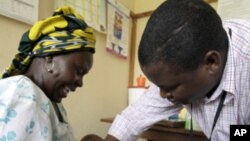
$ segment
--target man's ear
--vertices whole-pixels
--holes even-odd
[[[222,58],[222,54],[220,52],[213,50],[208,52],[207,52],[204,57],[204,64],[209,74],[213,75],[219,73],[223,63]]]

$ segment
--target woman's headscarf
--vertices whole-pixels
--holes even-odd
[[[43,20],[39,21],[32,26],[26,33],[24,33],[19,44],[18,52],[15,57],[12,61],[12,63],[9,67],[5,69],[1,77],[4,78],[15,75],[20,74],[26,71],[34,57],[39,57],[53,55],[61,54],[79,50],[86,51],[93,53],[95,52],[95,37],[93,33],[93,29],[86,24],[82,16],[74,11],[75,10],[71,8],[66,6],[56,10],[52,16]]]

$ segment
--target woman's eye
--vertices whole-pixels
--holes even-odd
[[[83,74],[81,70],[77,70],[77,75],[82,75]]]
[[[83,76],[83,75],[87,72],[82,69],[77,69],[77,75]]]

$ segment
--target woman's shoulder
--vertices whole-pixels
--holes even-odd
[[[18,76],[13,76],[8,78],[2,79],[0,81],[0,96],[1,96],[0,100],[4,100],[3,99],[7,100],[11,100],[18,101],[22,99],[30,100],[32,103],[32,101],[34,102],[38,100],[36,99],[41,99],[41,96],[42,98],[44,94],[38,86],[31,80],[27,77],[23,75],[16,75]]]
[[[11,85],[20,83],[25,82],[31,82],[31,81],[27,76],[23,75],[15,75],[17,76],[13,76],[2,79],[0,79],[0,86],[4,85],[5,84],[9,86]]]
[[[16,75],[18,76],[13,76],[6,78],[0,80],[0,95],[6,91],[13,92],[16,90],[28,89],[29,87],[29,89],[33,87],[34,87],[34,83],[27,77],[23,75]],[[18,92],[17,90],[16,92]]]

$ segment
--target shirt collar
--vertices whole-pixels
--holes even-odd
[[[229,83],[231,82],[235,82],[235,78],[233,77],[235,73],[234,67],[233,66],[232,68],[234,59],[232,53],[233,53],[232,50],[231,38],[229,34],[229,28],[225,28],[229,41],[229,45],[227,57],[227,62],[226,62],[222,78],[220,83],[218,87],[210,98],[204,98],[205,103],[208,103],[217,99],[218,99],[224,90],[225,92],[226,90],[227,94],[224,104],[228,102],[234,98],[236,92],[235,88],[234,83]]]

